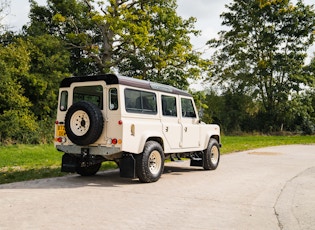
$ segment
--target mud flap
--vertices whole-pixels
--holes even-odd
[[[192,157],[190,161],[190,166],[194,166],[203,167],[203,159],[201,158]]]
[[[120,177],[129,178],[136,178],[136,169],[135,171],[136,165],[136,161],[133,155],[131,154],[123,154],[123,156],[119,161],[120,173]]]
[[[76,167],[77,169],[78,163],[77,158],[70,155],[66,153],[65,153],[62,158],[62,161],[61,172],[69,172],[73,173],[76,172]]]

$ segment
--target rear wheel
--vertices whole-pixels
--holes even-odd
[[[160,144],[154,141],[148,141],[145,145],[143,153],[137,155],[136,162],[136,169],[137,175],[140,181],[141,182],[148,183],[158,181],[161,176],[163,172],[164,168],[164,161],[165,159],[163,150]]]
[[[203,151],[203,168],[206,170],[212,170],[216,169],[219,163],[220,157],[220,148],[218,143],[216,139],[212,138],[211,138],[208,145],[207,149]]]
[[[101,163],[96,163],[98,164],[94,164],[86,167],[81,167],[81,166],[76,168],[76,172],[82,176],[92,176],[96,174],[99,170],[101,166]]]

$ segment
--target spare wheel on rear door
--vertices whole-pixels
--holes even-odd
[[[74,104],[69,108],[65,118],[65,127],[66,133],[68,137],[74,144],[82,146],[88,145],[93,143],[98,140],[102,132],[104,125],[104,121],[101,110],[95,105],[89,102],[82,101]]]

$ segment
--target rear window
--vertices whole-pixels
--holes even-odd
[[[125,95],[125,107],[127,112],[135,113],[156,114],[157,112],[157,108],[156,97],[155,93],[137,90],[129,89],[125,89],[124,93]]]
[[[90,102],[94,104],[99,108],[102,110],[103,108],[103,87],[100,85],[96,85],[94,86],[89,86],[75,87],[73,93],[73,103],[75,103],[81,101],[85,101]]]

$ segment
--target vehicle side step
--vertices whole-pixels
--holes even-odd
[[[170,157],[171,161],[176,161],[174,162],[182,161],[182,160],[178,154],[176,154],[176,158],[178,159],[175,159],[172,155],[171,153]]]

